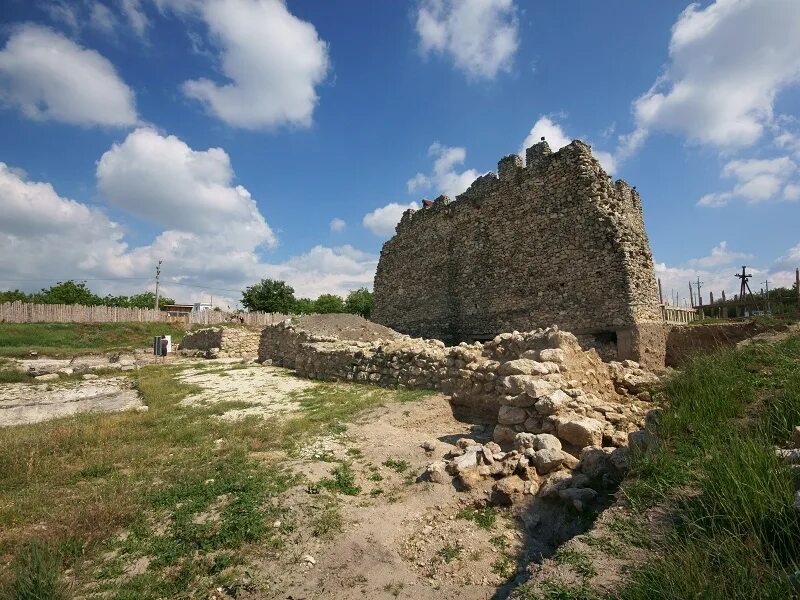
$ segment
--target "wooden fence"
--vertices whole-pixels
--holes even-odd
[[[665,323],[670,324],[686,324],[698,319],[701,317],[697,310],[698,309],[681,307],[661,304],[662,314]]]
[[[195,311],[182,316],[171,317],[166,312],[150,309],[54,304],[41,304],[15,302],[0,304],[0,322],[17,323],[52,322],[170,322],[211,325],[225,323],[241,323],[252,326],[264,326],[274,324],[286,319],[288,315],[277,313],[251,312],[233,313],[211,310]]]

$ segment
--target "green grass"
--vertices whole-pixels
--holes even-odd
[[[442,548],[438,553],[439,555],[445,563],[449,563],[454,560],[460,557],[463,550],[462,546],[458,544],[454,546],[449,545]]]
[[[560,565],[567,565],[578,575],[582,578],[587,579],[594,577],[597,573],[590,557],[586,554],[576,549],[572,548],[562,547],[556,553],[553,558],[556,563]]]
[[[348,463],[340,463],[331,471],[332,477],[320,480],[319,485],[328,490],[351,496],[355,496],[359,494],[361,490],[360,486],[355,485],[355,474],[351,467]]]
[[[184,329],[171,323],[141,323],[0,323],[0,355],[9,356],[27,356],[32,350],[44,356],[65,357],[98,352],[127,351],[150,346],[155,335],[172,335],[173,342],[179,342],[184,333]]]
[[[403,460],[392,459],[390,458],[383,462],[382,464],[398,473],[402,473],[410,467],[410,462]]]
[[[491,506],[481,509],[463,508],[457,515],[457,517],[463,519],[475,522],[477,526],[483,529],[488,530],[492,529],[497,519],[497,510]]]
[[[260,556],[279,552],[287,540],[290,526],[272,527],[275,520],[286,524],[289,507],[282,504],[284,491],[299,481],[283,467],[283,461],[318,434],[340,430],[369,407],[395,400],[394,392],[365,386],[321,384],[307,390],[298,398],[303,408],[282,420],[251,418],[233,422],[209,417],[220,412],[219,406],[197,407],[180,406],[180,401],[199,388],[176,381],[179,366],[149,366],[132,373],[149,411],[85,415],[0,430],[0,597],[16,597],[9,591],[29,580],[49,585],[47,573],[71,569],[77,592],[89,581],[96,581],[97,591],[113,599],[208,597],[214,587],[239,585],[255,548]],[[315,537],[333,536],[342,526],[338,494],[322,493],[314,501],[320,508],[306,515]],[[346,494],[357,490],[350,465],[340,464],[332,474],[332,490]],[[143,572],[135,576],[120,576],[135,560],[150,560]],[[26,560],[26,549],[32,543],[48,552]],[[268,462],[251,458],[269,452]],[[117,557],[104,561],[99,558],[110,551]],[[236,408],[240,403],[226,403],[224,409]]]
[[[658,422],[659,447],[645,456],[634,455],[631,479],[623,488],[634,509],[643,510],[655,504],[672,507],[674,521],[663,540],[654,546],[656,558],[633,570],[619,597],[624,599],[737,598],[790,598],[800,593],[797,575],[800,565],[800,513],[794,509],[794,480],[791,468],[776,457],[771,445],[787,441],[800,416],[800,339],[794,338],[775,345],[756,345],[693,359],[682,372],[666,382],[665,390],[669,403]]]

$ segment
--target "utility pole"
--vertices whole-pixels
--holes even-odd
[[[798,309],[800,309],[800,268],[796,268],[796,289],[797,295]]]
[[[701,308],[703,305],[703,303],[701,291],[701,286],[705,282],[701,282],[699,276],[698,276],[696,281],[697,293],[698,304]]]
[[[157,312],[159,309],[159,296],[160,274],[160,267],[163,261],[164,260],[159,260],[157,264],[156,271],[155,297],[154,308]]]
[[[768,315],[770,311],[769,292],[769,283],[767,278],[764,283],[765,285],[765,311]]]
[[[695,302],[693,292],[693,288],[691,280],[689,283],[689,287],[691,307],[694,308],[695,306]]]
[[[658,281],[658,286],[660,302],[663,306],[664,302],[662,290],[662,285],[660,277],[656,280]]]
[[[739,301],[743,308],[743,313],[747,313],[747,295],[748,293],[753,304],[757,309],[757,306],[748,282],[752,275],[746,273],[746,266],[742,266],[742,273],[734,275],[740,279],[740,286]],[[738,315],[738,309],[737,311],[737,317]]]

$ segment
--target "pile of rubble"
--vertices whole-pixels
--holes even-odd
[[[185,356],[199,356],[207,358],[218,358],[222,357],[235,358],[253,358],[257,356],[261,332],[245,327],[227,327],[212,327],[200,329],[186,334],[181,341],[180,346],[181,354]]]

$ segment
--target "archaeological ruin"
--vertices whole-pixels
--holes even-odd
[[[498,163],[498,174],[489,173],[475,180],[467,191],[452,200],[442,195],[419,210],[407,210],[396,228],[396,235],[384,244],[375,278],[373,320],[411,336],[441,339],[448,344],[491,339],[500,332],[528,331],[554,324],[583,338],[615,346],[617,358],[634,360],[656,368],[664,365],[664,330],[650,246],[644,226],[641,201],[637,191],[622,180],[613,181],[592,155],[590,146],[578,140],[554,153],[544,140],[527,149],[525,164],[517,154],[505,157]]]

